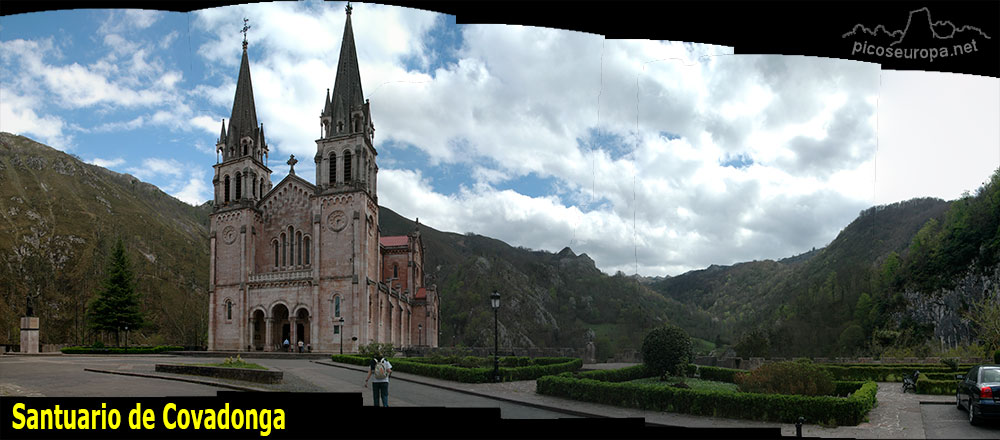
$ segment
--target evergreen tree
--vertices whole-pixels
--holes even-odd
[[[139,306],[138,294],[135,288],[134,276],[128,260],[122,240],[118,238],[107,266],[105,279],[97,292],[97,296],[90,305],[90,315],[91,327],[96,330],[106,332],[114,332],[116,345],[120,345],[119,341],[120,333],[126,329],[137,330],[143,325],[144,321]]]

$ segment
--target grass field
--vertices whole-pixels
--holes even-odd
[[[693,378],[671,377],[666,381],[660,381],[659,378],[652,377],[630,381],[633,383],[650,384],[662,386],[669,386],[682,381],[695,390],[733,392],[737,392],[737,385],[732,383],[720,382]]]

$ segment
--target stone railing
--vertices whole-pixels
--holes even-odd
[[[269,272],[249,275],[249,282],[262,282],[285,281],[292,280],[309,279],[313,278],[313,269],[306,269],[304,270],[271,272]]]

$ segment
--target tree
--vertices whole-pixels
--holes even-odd
[[[120,345],[120,332],[126,329],[130,331],[140,329],[144,323],[142,313],[139,308],[139,298],[135,286],[134,276],[124,246],[123,241],[119,238],[116,242],[107,266],[105,277],[95,299],[90,305],[90,313],[91,327],[97,331],[114,332],[116,345]]]
[[[742,336],[734,347],[737,354],[742,357],[769,357],[770,353],[770,341],[766,332],[762,329],[756,329]]]
[[[982,300],[974,305],[971,312],[966,316],[975,324],[979,339],[983,343],[987,350],[985,356],[989,358],[989,353],[993,350],[1000,349],[1000,288],[996,287],[991,291],[987,293]]]
[[[642,348],[643,362],[660,376],[669,374],[682,375],[685,367],[691,360],[693,356],[692,340],[684,330],[676,326],[668,324],[649,331],[643,341]]]

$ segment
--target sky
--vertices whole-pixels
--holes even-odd
[[[602,271],[651,276],[674,275],[715,264],[788,257],[827,245],[863,208],[926,196],[952,200],[977,189],[1000,165],[1000,79],[957,74],[882,70],[878,64],[826,58],[773,55],[734,55],[734,48],[686,42],[611,39],[580,32],[511,25],[457,25],[455,17],[417,9],[355,3],[352,21],[364,94],[371,102],[377,152],[379,204],[437,230],[493,236],[515,246],[557,252],[565,247],[588,254]],[[258,120],[264,124],[274,184],[287,176],[287,157],[313,158],[320,129],[319,116],[327,89],[332,89],[345,21],[344,3],[288,2],[229,6],[183,13],[142,10],[89,9],[22,14],[0,17],[0,130],[28,137],[114,171],[131,174],[194,206],[211,199],[215,146],[223,120],[230,117],[241,55],[243,18],[249,18],[249,59]],[[299,160],[297,175],[315,181],[312,160]]]

